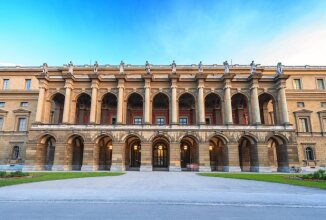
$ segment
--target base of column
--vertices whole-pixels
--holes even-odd
[[[81,170],[82,171],[93,171],[93,165],[82,165]]]
[[[226,122],[225,125],[233,125],[233,122]]]
[[[288,166],[286,167],[279,167],[277,168],[277,172],[281,172],[288,173],[290,172],[290,168]]]
[[[224,166],[224,172],[241,172],[241,170],[240,166]]]
[[[211,172],[212,171],[210,166],[199,166],[199,172]]]
[[[250,172],[255,172],[268,173],[272,172],[272,171],[270,167],[256,166],[251,166],[250,168]]]
[[[111,165],[110,171],[113,172],[121,172],[126,170],[124,165]]]
[[[64,171],[64,165],[53,165],[52,167],[52,171]]]
[[[138,171],[143,172],[149,172],[153,171],[153,169],[151,165],[141,165],[140,168],[140,170]]]
[[[200,122],[197,124],[202,125],[206,125],[206,123],[204,122]]]
[[[144,122],[144,125],[151,125],[153,123],[149,122]]]
[[[172,172],[181,172],[181,167],[179,166],[169,166],[169,171]]]

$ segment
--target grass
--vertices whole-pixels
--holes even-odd
[[[35,182],[54,180],[58,180],[76,178],[93,177],[114,176],[118,176],[123,174],[125,173],[113,172],[32,172],[34,173],[29,173],[29,176],[13,178],[0,178],[0,187],[19,184]]]
[[[301,174],[258,174],[252,173],[254,174],[248,173],[199,173],[198,175],[210,177],[234,178],[239,179],[252,180],[270,182],[286,184],[301,186],[318,188],[322,189],[326,189],[326,181],[320,181],[308,180],[300,179]]]

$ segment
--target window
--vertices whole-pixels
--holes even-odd
[[[294,89],[301,90],[302,86],[301,88],[301,80],[299,79],[294,79]]]
[[[2,130],[3,124],[3,119],[4,118],[0,117],[0,132]]]
[[[134,125],[141,125],[142,123],[142,118],[140,117],[135,117],[134,120]]]
[[[188,123],[188,118],[186,117],[180,117],[179,120],[179,124],[182,125],[187,125]]]
[[[3,82],[3,90],[7,90],[9,86],[9,79],[4,79]]]
[[[300,127],[300,131],[303,132],[308,132],[308,122],[307,118],[299,118]]]
[[[113,126],[114,125],[116,124],[116,118],[114,117],[113,116],[111,120],[113,121],[111,121]]]
[[[18,131],[26,131],[26,118],[19,118],[18,121]]]
[[[208,125],[210,124],[210,118],[205,118],[205,122],[207,126]]]
[[[0,107],[5,107],[5,102],[0,102]]]
[[[12,156],[13,161],[14,160],[18,160],[20,157],[20,151],[19,146],[15,146],[13,147]]]
[[[26,79],[25,82],[25,90],[30,90],[31,83],[31,79]]]
[[[311,147],[307,147],[305,150],[306,155],[306,159],[309,161],[314,160],[314,153],[312,148]]]
[[[22,107],[28,107],[28,102],[21,102],[20,105]]]
[[[157,117],[159,118],[156,118],[156,124],[159,125],[164,125],[165,123],[165,118],[161,117]]]
[[[322,79],[317,79],[317,89],[322,90],[324,90],[325,89],[324,80]]]
[[[304,107],[304,102],[297,102],[297,107]]]
[[[321,107],[326,107],[326,102],[321,102]]]

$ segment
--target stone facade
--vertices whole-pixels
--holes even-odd
[[[283,72],[275,74],[276,66],[257,66],[254,71],[250,66],[232,65],[227,72],[220,65],[186,66],[142,66],[127,65],[113,66],[107,65],[93,66],[75,66],[71,65],[60,67],[26,67],[0,67],[0,74],[0,120],[1,124],[0,141],[0,169],[49,170],[109,170],[113,171],[130,170],[148,171],[157,170],[179,171],[183,170],[216,171],[236,172],[240,171],[267,172],[275,171],[288,172],[291,167],[302,167],[306,169],[315,169],[326,166],[326,159],[324,130],[326,129],[326,101],[324,80],[326,73],[326,67],[283,67]]]

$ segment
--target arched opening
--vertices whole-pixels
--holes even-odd
[[[237,125],[248,125],[249,121],[248,112],[248,104],[246,96],[240,93],[236,93],[238,94],[233,95],[231,99],[232,107],[232,109],[233,123]]]
[[[91,98],[90,96],[86,94],[81,94],[77,100],[76,117],[76,124],[87,124],[89,123],[90,115],[91,102]]]
[[[188,93],[183,93],[179,98],[179,124],[182,125],[195,125],[196,123],[196,107],[195,100],[194,96]]]
[[[14,146],[12,152],[11,160],[12,158],[12,160],[16,160],[20,159],[20,150],[19,146]]]
[[[211,170],[214,171],[224,171],[225,169],[228,165],[228,151],[226,143],[220,137],[214,136],[216,137],[211,138],[209,144],[209,146],[208,151],[209,149],[210,162]]]
[[[268,139],[268,158],[269,166],[272,172],[289,172],[289,165],[287,151],[286,141],[285,141],[281,138],[277,136],[274,136]]]
[[[110,170],[112,163],[112,140],[111,138],[107,136],[104,136],[99,139],[97,144],[98,152],[98,170]]]
[[[199,154],[198,149],[198,145],[196,141],[193,137],[189,136],[185,136],[187,137],[183,137],[180,144],[180,154],[181,170],[186,171],[198,171],[199,167],[199,160],[198,156]]]
[[[153,99],[152,118],[152,124],[161,125],[165,125],[169,124],[169,100],[168,96],[163,93],[158,93]]]
[[[53,165],[54,163],[55,149],[56,143],[55,139],[51,136],[50,136],[46,139],[45,144],[44,148],[45,147],[46,148],[45,153],[45,160],[44,169],[47,170],[52,170]]]
[[[205,121],[207,125],[215,125],[222,124],[222,120],[221,103],[220,97],[216,94],[215,93],[211,93],[205,97]]]
[[[266,93],[262,93],[264,94],[259,95],[259,105],[260,111],[261,123],[267,125],[275,125],[276,123],[276,113],[274,109],[276,109],[275,107],[275,103],[273,98],[270,94]]]
[[[110,93],[108,93],[103,97],[101,105],[101,124],[116,124],[117,105],[117,98],[114,94]]]
[[[132,93],[129,97],[128,99],[127,108],[127,124],[131,124],[138,125],[143,124],[143,98],[140,94],[136,93]]]
[[[239,141],[239,159],[241,171],[246,172],[254,172],[258,170],[258,155],[257,148],[256,144],[252,138],[245,136],[243,136]]]
[[[129,136],[131,137],[127,138],[125,145],[125,153],[126,151],[125,157],[125,161],[126,169],[129,170],[134,171],[138,171],[140,170],[141,162],[141,140],[136,136]]]
[[[158,171],[168,171],[169,165],[169,142],[166,138],[162,137],[156,137],[153,141],[152,145],[152,149],[153,151],[152,156],[153,170]]]
[[[71,169],[74,170],[81,170],[81,169],[83,162],[84,141],[81,136],[73,136],[69,142],[68,141],[69,145],[67,149],[68,151],[68,155],[69,159],[71,162]]]
[[[53,96],[51,103],[51,109],[50,116],[51,124],[58,124],[62,123],[63,117],[64,108],[64,104],[65,96],[59,93],[57,93],[57,94]]]

